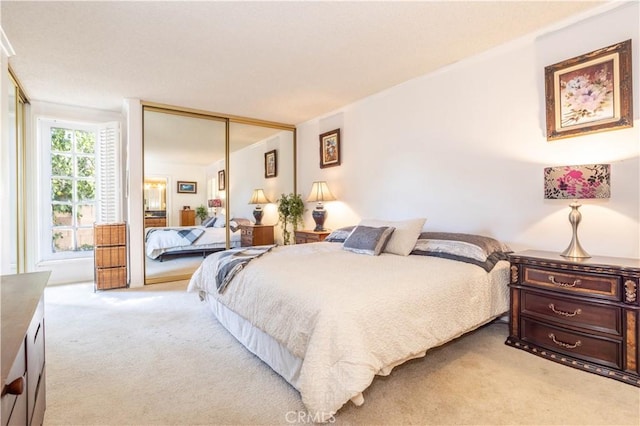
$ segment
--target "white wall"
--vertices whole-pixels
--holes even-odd
[[[205,167],[180,164],[153,162],[145,162],[145,177],[164,177],[168,179],[167,184],[167,226],[180,226],[180,212],[184,206],[189,206],[193,210],[202,205],[207,206],[207,176]],[[197,183],[197,189],[195,194],[189,193],[177,193],[177,181],[189,181]],[[196,224],[199,224],[199,219],[196,218]]]
[[[325,226],[332,229],[357,223],[363,217],[394,219],[427,217],[425,229],[486,234],[504,240],[515,250],[530,248],[557,252],[565,249],[571,239],[568,200],[543,200],[543,168],[547,166],[592,163],[612,163],[612,197],[608,200],[598,201],[584,200],[579,234],[583,247],[593,255],[640,257],[640,194],[639,73],[640,67],[639,4],[634,2],[612,8],[611,4],[599,14],[580,21],[575,20],[519,40],[384,91],[298,126],[298,190],[305,196],[313,180],[326,180],[339,201],[325,204],[328,214]],[[545,139],[544,66],[632,38],[633,53],[634,127],[550,142]],[[343,165],[325,169],[318,167],[318,134],[341,127]],[[310,204],[305,219],[308,228],[313,224]]]

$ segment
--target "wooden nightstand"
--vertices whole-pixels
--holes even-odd
[[[240,225],[241,237],[241,246],[243,247],[265,245],[269,245],[274,244],[274,225]]]
[[[608,257],[593,257],[585,259],[575,259],[565,258],[555,253],[539,251],[524,251],[511,254],[510,289],[511,300],[509,324],[509,336],[505,343],[553,361],[640,387],[640,301],[638,295],[640,280],[640,260]]]
[[[190,210],[181,210],[180,217],[180,226],[195,226],[195,210],[188,209]]]
[[[302,230],[297,230],[294,232],[295,236],[295,244],[302,244],[316,242],[320,242],[324,240],[330,233],[330,231],[324,231]]]

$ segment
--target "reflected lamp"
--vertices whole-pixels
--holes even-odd
[[[208,202],[208,206],[209,208],[213,208],[214,214],[215,215],[217,215],[217,208],[222,207],[222,200],[219,198],[215,198],[213,199],[209,199]]]
[[[263,215],[263,210],[261,205],[264,204],[271,203],[264,193],[263,189],[255,189],[250,200],[248,204],[252,204],[256,205],[255,210],[254,208],[253,214],[255,221],[255,225],[259,226],[263,224],[261,222]]]

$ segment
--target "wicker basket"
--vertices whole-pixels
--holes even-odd
[[[123,223],[115,223],[113,224],[98,224],[94,225],[94,237],[96,246],[122,245],[126,245],[126,225]]]
[[[96,269],[96,279],[95,286],[97,290],[104,290],[109,289],[127,287],[127,267],[116,267],[112,268]]]
[[[111,267],[116,266],[126,266],[126,255],[127,253],[126,246],[107,246],[103,247],[95,247],[95,266],[99,268]]]

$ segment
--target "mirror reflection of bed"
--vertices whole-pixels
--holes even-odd
[[[145,284],[188,279],[207,255],[215,251],[240,245],[239,223],[250,224],[254,221],[252,213],[255,206],[248,203],[255,188],[262,188],[273,203],[282,193],[294,192],[295,188],[294,164],[295,152],[295,137],[293,127],[263,126],[245,122],[229,122],[224,118],[153,106],[145,106],[143,114],[144,180],[144,194]],[[278,177],[265,178],[263,154],[274,149],[278,151]],[[278,219],[276,205],[265,206],[264,224],[277,225]],[[199,206],[207,212],[204,220],[195,215]],[[224,185],[220,180],[220,173],[224,174]]]

